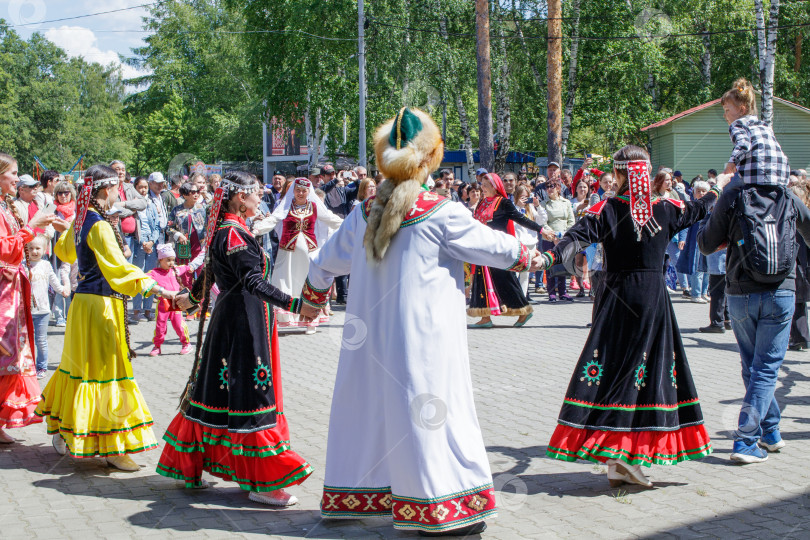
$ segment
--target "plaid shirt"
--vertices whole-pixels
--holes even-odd
[[[772,129],[753,115],[747,115],[733,122],[729,127],[730,136],[734,146],[729,162],[735,164],[742,179],[746,184],[787,185],[789,178],[790,170],[788,160],[775,137]]]

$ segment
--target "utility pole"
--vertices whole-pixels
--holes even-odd
[[[490,52],[489,23],[489,9],[488,0],[476,0],[475,7],[477,72],[479,141],[480,166],[492,172],[495,160],[494,151],[494,141],[491,104],[491,75]]]
[[[548,126],[547,141],[548,162],[557,162],[562,166],[561,144],[562,140],[562,127],[561,123],[562,109],[561,91],[562,81],[562,19],[561,0],[547,0],[547,79],[548,97],[547,106],[548,110],[547,119]]]
[[[358,0],[358,49],[359,71],[359,128],[358,132],[359,140],[358,158],[360,166],[367,167],[366,144],[366,86],[365,63],[365,50],[364,33],[365,27],[364,0]]]

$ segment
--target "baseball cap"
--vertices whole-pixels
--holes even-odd
[[[27,187],[34,187],[40,184],[33,177],[27,174],[19,176],[18,186]]]
[[[548,163],[547,167],[557,166],[555,167],[560,168],[561,168],[559,163],[555,161],[552,161]]]
[[[677,177],[681,177],[682,175],[681,171],[677,170],[675,170],[673,174],[673,176]]]
[[[475,173],[477,175],[475,176],[488,174],[488,171],[484,168],[478,168]]]
[[[335,170],[333,166],[329,164],[326,164],[321,170],[322,173],[326,174],[330,174],[335,173]]]
[[[320,175],[321,173],[321,169],[316,167],[314,167],[309,169],[309,174],[312,175]]]
[[[273,172],[273,176],[285,176],[283,172],[281,170],[277,170]]]
[[[165,183],[165,179],[162,173],[160,172],[154,172],[150,174],[148,178],[148,182]]]

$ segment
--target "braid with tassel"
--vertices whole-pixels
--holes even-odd
[[[109,218],[102,209],[103,207],[99,202],[96,197],[98,190],[94,190],[90,200],[90,206],[98,212],[107,223],[109,223],[115,235],[119,246],[123,254],[125,246],[121,235],[119,229],[110,222]],[[123,316],[125,335],[127,348],[130,360],[137,357],[137,355],[131,346],[131,340],[129,324],[127,314],[128,296],[123,296]]]
[[[179,409],[185,411],[189,404],[189,400],[196,379],[200,361],[203,342],[203,336],[207,313],[210,303],[210,292],[214,284],[214,278],[210,252],[206,254],[206,261],[204,266],[202,275],[198,278],[203,280],[202,284],[203,296],[200,306],[200,321],[197,336],[195,354],[193,367],[183,394],[180,400]],[[216,224],[213,230],[216,232],[224,218],[227,209],[223,203],[216,218]]]
[[[19,229],[25,228],[26,224],[19,213],[19,210],[14,203],[14,198],[10,195],[6,194],[4,199],[7,206],[12,213],[18,225]],[[28,244],[24,244],[24,254],[26,265],[30,270],[30,261],[29,248]]]

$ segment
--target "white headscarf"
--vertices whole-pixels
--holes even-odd
[[[331,212],[315,193],[311,182],[307,178],[300,177],[295,179],[288,189],[282,201],[276,207],[272,213],[273,217],[277,219],[277,224],[275,228],[277,235],[281,237],[283,230],[283,221],[287,216],[293,205],[295,186],[308,187],[307,200],[315,206],[318,216],[323,216]],[[315,223],[315,235],[319,247],[321,247],[328,237],[328,227],[319,220]]]

